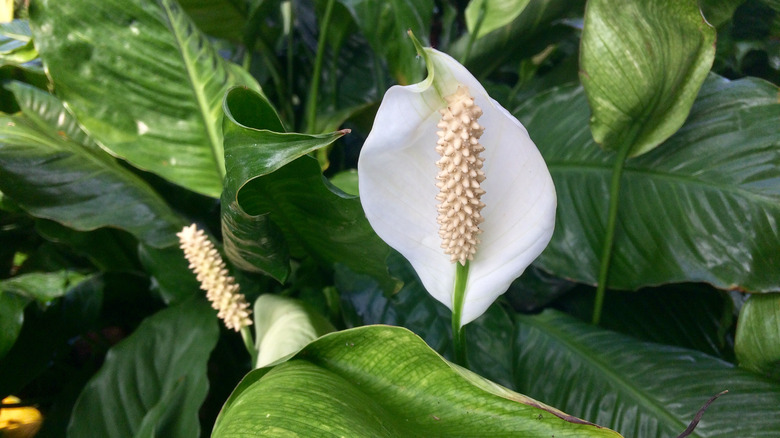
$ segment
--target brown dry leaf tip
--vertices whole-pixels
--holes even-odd
[[[249,307],[244,295],[239,292],[239,286],[233,277],[228,275],[226,266],[219,253],[203,231],[193,224],[188,227],[184,227],[177,235],[180,241],[180,246],[189,262],[189,268],[195,273],[213,308],[218,310],[218,317],[223,320],[227,328],[239,331],[244,327],[252,324]]]
[[[440,111],[442,117],[437,126],[439,129],[436,150],[441,157],[436,164],[439,169],[436,185],[440,190],[436,197],[438,213],[437,221],[440,226],[439,234],[442,240],[441,246],[446,254],[450,254],[452,263],[458,262],[465,266],[466,260],[472,260],[480,242],[477,236],[482,232],[478,226],[484,220],[480,212],[485,205],[480,199],[485,192],[480,186],[485,177],[482,167],[484,160],[478,155],[485,149],[478,141],[485,129],[476,122],[482,114],[481,108],[477,106],[465,86],[459,85],[457,91],[446,99],[448,106]]]

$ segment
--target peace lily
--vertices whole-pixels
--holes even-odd
[[[407,258],[430,294],[453,311],[453,331],[460,331],[462,326],[479,317],[539,255],[549,242],[554,228],[556,197],[553,182],[542,156],[519,121],[489,96],[481,84],[460,64],[449,56],[431,48],[423,49],[415,42],[428,67],[428,77],[423,82],[408,86],[393,86],[385,93],[371,132],[363,145],[358,165],[360,198],[368,220],[381,238]]]

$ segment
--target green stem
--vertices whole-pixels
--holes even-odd
[[[255,346],[253,337],[250,330],[249,326],[243,326],[240,331],[245,347],[250,355],[251,359],[253,369],[257,363],[258,352]]]
[[[453,296],[452,329],[453,340],[455,355],[455,362],[463,367],[467,367],[465,334],[465,329],[461,326],[463,305],[465,300],[466,290],[469,268],[469,263],[467,260],[465,265],[461,265],[460,263],[456,263],[456,272]]]
[[[474,43],[483,23],[485,17],[486,1],[483,1],[480,6],[479,14],[474,28],[472,32],[470,32],[469,37],[466,48],[464,52],[463,56],[460,61],[461,64],[465,64],[469,57]]]
[[[624,165],[633,142],[627,141],[619,151],[613,167],[610,189],[609,208],[607,222],[603,244],[597,288],[592,318],[592,323],[597,326],[600,321],[611,261],[619,201],[619,195],[621,178]]]
[[[335,2],[335,0],[328,0],[324,16],[320,28],[317,52],[314,67],[313,76],[309,91],[306,112],[307,133],[314,133],[316,122],[317,101],[319,90],[320,80],[325,49],[327,31]]]

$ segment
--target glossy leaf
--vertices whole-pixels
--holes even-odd
[[[327,335],[310,344],[286,363],[251,372],[228,399],[212,434],[215,438],[289,434],[304,436],[399,436],[412,437],[435,436],[542,436],[619,437],[617,433],[581,421],[490,382],[466,370],[446,362],[415,335],[402,328],[383,326],[368,326]]]
[[[10,292],[30,300],[34,300],[45,305],[62,296],[72,287],[84,280],[84,276],[75,272],[65,271],[60,272],[42,273],[30,273],[21,275],[0,281],[0,290],[7,293]]]
[[[74,408],[68,432],[69,437],[199,436],[198,410],[208,391],[206,364],[219,335],[216,316],[204,301],[190,301],[161,311],[145,320],[132,335],[110,350],[102,367],[83,390]]]
[[[515,378],[517,390],[583,418],[613,428],[626,436],[649,438],[675,437],[685,429],[703,404],[712,396],[726,389],[730,392],[711,404],[691,437],[732,437],[736,436],[773,437],[780,433],[780,418],[776,415],[776,408],[780,403],[780,384],[774,383],[722,361],[696,351],[643,342],[589,325],[554,311],[547,311],[538,316],[518,318],[518,330],[515,342],[519,349],[516,359]]]
[[[721,28],[724,24],[729,22],[735,11],[746,0],[702,0],[700,4],[703,14],[709,23],[710,23],[717,28]]]
[[[16,83],[11,86],[23,108],[25,116],[3,116],[0,120],[0,189],[33,216],[54,220],[68,227],[83,231],[104,227],[122,228],[152,246],[165,246],[176,242],[175,233],[181,225],[180,219],[156,193],[142,180],[100,151],[96,151],[76,125],[74,120],[56,98],[30,86]]]
[[[752,371],[780,380],[780,294],[775,293],[763,295],[754,295],[750,297],[741,309],[737,329],[735,350],[740,366]]]
[[[220,125],[222,96],[230,86],[240,84],[257,88],[255,81],[246,72],[223,60],[209,42],[174,1],[110,0],[96,4],[87,0],[68,1],[40,0],[30,6],[31,25],[37,47],[51,77],[57,85],[57,91],[90,135],[109,151],[134,165],[194,191],[214,197],[220,195],[224,170],[222,139]]]
[[[406,33],[410,30],[419,38],[424,39],[430,33],[434,4],[433,0],[392,0],[384,2],[368,0],[339,0],[353,15],[356,21],[374,51],[384,56],[389,68],[397,83],[404,85],[417,82],[421,78],[422,66],[408,61],[415,58],[416,52]]]
[[[384,261],[389,249],[375,234],[366,220],[358,198],[342,193],[324,179],[316,160],[305,154],[330,144],[347,132],[341,131],[318,135],[284,133],[280,122],[263,97],[247,89],[233,89],[226,98],[225,136],[226,162],[228,171],[222,213],[226,252],[231,261],[246,262],[236,265],[243,268],[251,262],[256,263],[255,267],[283,281],[289,269],[283,250],[288,247],[293,255],[302,256],[307,253],[327,262],[342,263],[358,271],[382,278],[385,289],[392,292],[396,284],[387,275]],[[239,252],[229,249],[231,245],[249,254],[238,259]],[[280,229],[279,234],[267,230]]]
[[[591,128],[595,141],[610,151],[629,147],[629,156],[636,156],[649,151],[664,141],[682,126],[700,87],[713,63],[715,51],[715,30],[703,19],[696,0],[620,0],[592,0],[587,3],[580,53],[580,77],[592,109]]]
[[[310,310],[301,302],[285,297],[268,294],[263,294],[254,303],[254,328],[258,355],[255,367],[259,368],[267,366],[286,356],[296,353],[310,342],[327,333],[335,331],[332,325],[322,316]]]
[[[465,10],[465,19],[469,33],[473,33],[477,30],[476,38],[480,38],[485,35],[510,23],[521,14],[531,0],[471,0]]]
[[[780,163],[780,133],[777,128],[780,109],[775,86],[760,80],[746,79],[732,82],[713,76],[704,85],[685,126],[656,150],[626,163],[622,181],[620,206],[609,286],[616,289],[636,289],[643,286],[686,281],[707,282],[724,289],[739,288],[757,292],[777,290],[780,286],[776,273],[780,267],[780,255],[776,243],[780,238],[776,224],[780,219],[780,167],[769,163]],[[588,284],[595,284],[598,270],[607,194],[613,158],[595,146],[587,128],[588,108],[582,88],[566,86],[527,102],[514,112],[524,124],[542,153],[553,176],[559,199],[559,209],[552,241],[537,263],[547,271]]]

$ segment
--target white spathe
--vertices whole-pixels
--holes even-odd
[[[445,97],[455,93],[459,85],[465,85],[483,112],[478,123],[485,128],[479,142],[486,148],[483,153],[485,180],[481,185],[484,190],[480,244],[470,265],[461,323],[465,325],[480,316],[532,262],[544,249],[552,236],[557,201],[553,182],[542,156],[519,121],[490,97],[480,83],[462,65],[446,54],[426,47],[429,76],[424,82],[408,86],[393,86],[386,93],[376,116],[372,130],[364,144],[358,162],[360,199],[369,222],[380,237],[408,259],[430,294],[452,310],[456,266],[442,249],[437,220],[436,181],[438,155],[436,151],[437,125],[441,117],[439,111],[447,105]]]

